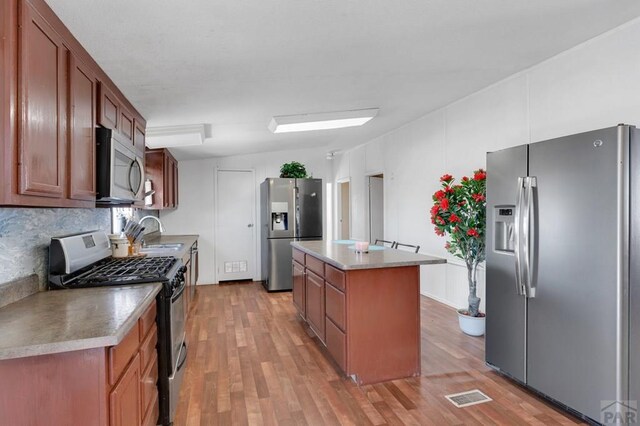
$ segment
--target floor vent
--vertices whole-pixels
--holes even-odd
[[[493,401],[488,396],[479,390],[473,390],[455,394],[447,395],[444,397],[447,399],[458,408],[462,408],[486,402]]]

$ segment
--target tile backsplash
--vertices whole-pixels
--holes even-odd
[[[40,289],[44,289],[47,279],[48,257],[48,248],[51,237],[98,229],[103,230],[109,233],[111,229],[111,213],[109,208],[83,209],[39,208],[9,208],[0,208],[0,284],[23,278],[35,273],[38,277]]]

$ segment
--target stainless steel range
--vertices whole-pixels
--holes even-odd
[[[187,350],[185,339],[185,322],[186,316],[183,295],[185,289],[184,268],[181,260],[173,257],[150,257],[112,258],[107,235],[101,231],[93,231],[84,233],[52,238],[49,255],[49,290],[119,285],[130,285],[154,282],[163,283],[163,289],[157,297],[158,354],[160,415],[159,424],[168,425],[173,421],[186,362]]]

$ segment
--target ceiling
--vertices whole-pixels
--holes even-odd
[[[401,0],[187,0],[45,0],[146,119],[149,127],[207,123],[210,135],[202,146],[171,149],[178,159],[198,158],[321,146],[331,151],[360,144],[639,16],[640,4],[637,0]],[[272,116],[357,109],[379,107],[379,115],[363,127],[302,133],[272,134],[267,127]]]

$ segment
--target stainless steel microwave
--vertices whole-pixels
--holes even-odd
[[[130,142],[123,141],[117,133],[108,128],[96,128],[96,150],[97,168],[96,179],[97,193],[96,202],[100,204],[130,204],[144,199],[144,154],[139,153]]]

